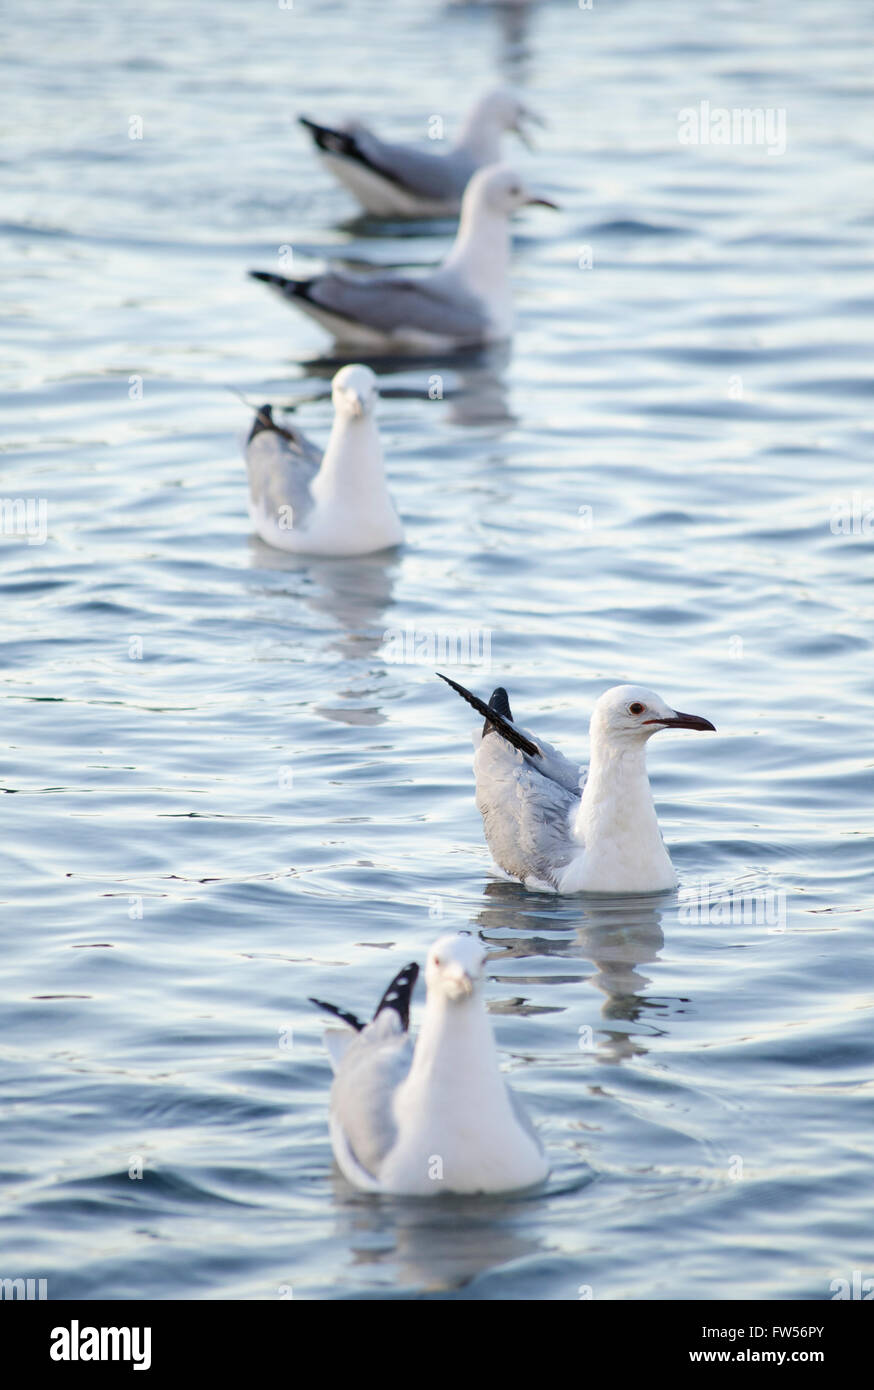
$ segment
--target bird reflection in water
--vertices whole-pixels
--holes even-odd
[[[465,15],[469,17],[482,16],[494,20],[498,34],[498,60],[499,66],[506,79],[516,84],[521,84],[530,65],[532,54],[530,29],[534,10],[538,7],[537,0],[448,0],[447,8],[450,14]]]
[[[334,1174],[334,1206],[338,1236],[349,1249],[352,1268],[349,1276],[350,1292],[354,1291],[356,1267],[366,1267],[366,1288],[370,1296],[375,1284],[374,1266],[383,1266],[385,1287],[400,1291],[404,1289],[439,1292],[462,1288],[481,1273],[541,1254],[544,1244],[532,1236],[539,1200],[522,1194],[516,1197],[456,1197],[446,1193],[438,1198],[410,1199],[354,1195],[339,1173]]]
[[[605,1026],[594,1029],[592,1047],[599,1061],[614,1063],[649,1051],[641,1039],[664,1034],[669,1004],[646,995],[651,979],[640,970],[641,966],[657,961],[665,942],[660,920],[665,906],[665,896],[615,897],[590,895],[568,898],[530,893],[512,882],[492,881],[485,888],[486,903],[473,921],[486,943],[502,952],[494,961],[499,968],[501,958],[543,957],[565,961],[581,959],[590,961],[595,969],[587,981],[606,996],[600,1012]],[[538,982],[567,984],[567,971],[555,978],[538,973]]]
[[[295,605],[302,604],[319,620],[327,619],[324,650],[350,662],[363,663],[354,670],[345,665],[341,669],[347,678],[345,687],[335,692],[340,706],[316,707],[316,712],[333,721],[355,725],[380,725],[387,718],[372,698],[381,687],[371,666],[383,646],[387,623],[386,614],[393,601],[393,590],[401,560],[397,550],[350,558],[328,559],[299,556],[276,550],[254,536],[250,540],[252,567],[286,573],[290,580],[287,590],[268,589],[271,605],[285,593]],[[286,620],[290,634],[299,623],[291,610]]]

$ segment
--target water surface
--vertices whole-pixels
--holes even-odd
[[[863,5],[715,3],[488,6],[295,2],[294,7],[150,4],[10,6],[2,22],[0,77],[14,98],[4,164],[3,496],[46,500],[46,543],[3,537],[3,677],[2,1231],[3,1277],[47,1277],[50,1297],[628,1299],[829,1298],[832,1279],[872,1274],[871,534],[872,373],[871,16]],[[276,554],[249,536],[239,441],[249,414],[226,387],[297,408],[295,420],[321,440],[331,424],[325,337],[244,275],[292,246],[296,270],[340,259],[427,266],[446,252],[451,226],[374,228],[317,164],[292,118],[357,113],[413,139],[498,79],[519,84],[551,125],[518,166],[564,207],[519,218],[515,267],[519,326],[511,352],[382,364],[381,424],[407,548],[360,562],[313,562]],[[491,950],[487,994],[503,1062],[541,1129],[554,1170],[546,1191],[505,1200],[409,1202],[358,1196],[333,1171],[326,1123],[329,1068],[310,994],[367,1011],[394,971],[448,928],[477,930]],[[491,870],[471,789],[471,711],[435,679],[426,646],[450,630],[471,636],[490,659],[447,672],[483,694],[506,684],[519,720],[583,759],[591,704],[610,683],[633,679],[715,722],[719,735],[665,734],[649,746],[653,790],[683,891],[654,900],[563,900],[502,883]],[[788,148],[681,146],[676,112],[700,103],[786,110]],[[426,660],[389,660],[405,631],[425,642]]]

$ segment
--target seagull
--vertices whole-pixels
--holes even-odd
[[[530,192],[517,174],[504,165],[490,165],[474,174],[464,194],[457,237],[442,267],[424,276],[377,273],[365,278],[331,272],[301,281],[262,271],[249,272],[315,319],[341,343],[360,344],[382,351],[409,347],[423,352],[444,351],[506,339],[511,335],[513,323],[510,277],[510,214],[526,204],[555,208],[555,204]]]
[[[638,894],[663,892],[675,888],[678,882],[659,828],[646,769],[646,746],[650,737],[662,729],[675,728],[716,731],[708,719],[675,711],[656,692],[633,684],[611,687],[596,701],[590,723],[590,760],[588,770],[576,766],[545,741],[515,726],[506,690],[499,686],[487,704],[448,677],[440,677],[486,719],[474,759],[477,806],[483,818],[486,841],[497,867],[505,874],[531,889],[561,893]]]
[[[429,950],[426,967],[427,998],[423,1022],[414,1046],[408,1033],[410,1000],[419,969],[413,962],[394,977],[369,1024],[318,998],[310,1001],[338,1018],[344,1026],[328,1028],[325,1037],[334,1073],[330,1125],[333,1150],[339,1167],[350,1183],[363,1191],[425,1196],[441,1193],[497,1193],[522,1189],[544,1181],[549,1167],[533,1125],[502,1076],[483,996],[485,953],[480,941],[467,932],[442,936]]]
[[[513,130],[527,143],[526,123],[545,124],[512,90],[500,88],[483,95],[469,111],[456,143],[445,153],[427,152],[411,145],[383,141],[362,124],[354,121],[337,130],[300,117],[300,123],[308,130],[323,161],[340,182],[352,192],[367,212],[379,217],[423,218],[457,214],[465,187],[477,169],[499,161],[503,133]]]
[[[371,369],[359,363],[343,367],[333,378],[332,389],[335,416],[325,455],[302,432],[275,423],[269,404],[258,410],[246,446],[250,516],[256,532],[270,545],[289,552],[330,556],[362,555],[396,546],[403,542],[403,531],[387,488],[380,441],[374,413],[378,393],[377,378]]]

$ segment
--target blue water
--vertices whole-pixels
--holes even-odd
[[[833,1279],[874,1275],[871,691],[873,514],[871,9],[860,4],[596,2],[589,12],[565,0],[509,7],[295,0],[294,9],[211,0],[34,7],[15,0],[1,21],[0,83],[12,99],[3,173],[2,495],[45,502],[47,539],[3,536],[2,898],[1,1276],[47,1278],[49,1297],[628,1299],[827,1299]],[[497,80],[516,82],[551,125],[515,163],[564,209],[519,217],[515,270],[518,325],[513,348],[457,361],[383,363],[381,417],[391,484],[409,539],[403,552],[356,562],[312,562],[276,554],[250,537],[239,442],[250,416],[226,387],[297,408],[296,422],[323,440],[331,422],[325,337],[245,276],[292,246],[296,271],[334,259],[409,265],[435,263],[450,242],[452,226],[375,229],[315,161],[293,117],[357,114],[414,139]],[[333,1170],[327,1130],[328,1064],[310,994],[367,1011],[396,969],[454,927],[478,931],[491,948],[487,995],[503,1062],[541,1129],[554,1172],[545,1192],[505,1200],[406,1202],[355,1195]],[[718,735],[664,734],[650,746],[651,781],[683,892],[652,900],[555,899],[497,880],[473,801],[469,709],[435,679],[427,645],[454,628],[490,657],[447,670],[482,694],[506,684],[519,720],[583,759],[591,703],[613,682],[636,680],[717,724]],[[788,147],[681,145],[676,112],[700,103],[785,110]],[[388,660],[398,631],[424,642],[422,661]]]

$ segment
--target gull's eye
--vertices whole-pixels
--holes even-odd
[[[440,966],[441,962],[439,957],[435,957],[434,959],[434,963],[436,966]]]
[[[629,712],[634,715],[639,715],[643,713],[646,707],[640,702],[635,702],[629,705]]]

